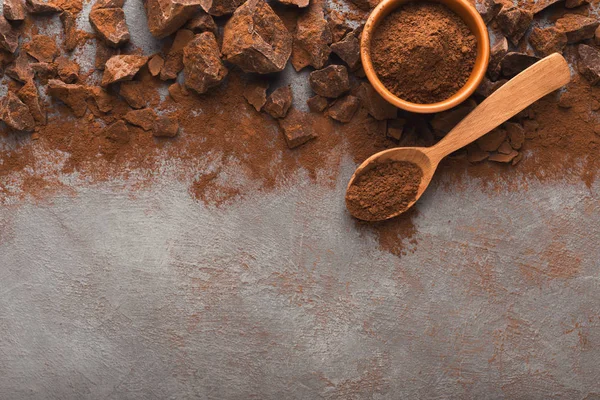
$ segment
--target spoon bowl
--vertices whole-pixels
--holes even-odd
[[[375,154],[367,159],[359,166],[350,180],[347,190],[351,187],[357,178],[377,165],[382,163],[396,161],[406,161],[414,163],[421,168],[423,175],[415,200],[403,209],[392,212],[383,218],[369,220],[372,221],[389,219],[397,216],[409,209],[421,196],[427,188],[440,161],[446,156],[471,143],[517,114],[530,105],[541,98],[566,84],[570,81],[570,69],[565,59],[557,52],[532,65],[505,84],[480,104],[458,124],[439,142],[434,146],[425,148],[421,147],[393,148]],[[364,216],[353,215],[357,218],[364,220]],[[348,205],[348,195],[346,201]]]

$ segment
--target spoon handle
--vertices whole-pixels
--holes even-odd
[[[496,91],[478,106],[466,117],[437,144],[431,150],[441,158],[471,143],[509,119],[539,99],[566,84],[570,81],[570,69],[565,59],[559,53],[554,53],[531,66],[513,78]]]

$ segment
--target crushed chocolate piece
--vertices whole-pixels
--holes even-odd
[[[102,9],[123,8],[124,4],[125,4],[125,0],[96,0],[93,6],[92,5],[92,10]]]
[[[501,74],[501,62],[504,57],[508,51],[508,41],[505,37],[501,37],[490,49],[490,59],[487,72],[491,80],[494,81],[498,80]]]
[[[56,61],[57,72],[59,79],[66,83],[75,83],[79,78],[80,67],[78,63],[65,57],[59,57]]]
[[[594,36],[594,44],[599,45],[600,45],[600,25],[596,30]]]
[[[56,78],[57,74],[57,67],[56,63],[51,63],[40,62],[34,63],[29,64],[31,71],[35,77],[37,77],[42,84],[47,84],[48,80]]]
[[[52,0],[26,0],[26,7],[28,12],[32,14],[43,14],[58,13],[62,12],[62,8]]]
[[[536,14],[553,5],[563,0],[537,0],[533,2],[524,5],[534,14]]]
[[[519,154],[517,151],[513,150],[508,154],[497,153],[491,154],[488,158],[488,160],[497,162],[502,163],[509,163],[513,161]]]
[[[304,113],[294,108],[292,108],[284,119],[278,119],[279,125],[283,133],[287,146],[291,149],[298,147],[317,137],[316,133],[310,118],[309,114]]]
[[[539,56],[545,57],[555,52],[561,53],[567,44],[567,36],[564,32],[559,30],[554,27],[544,28],[534,27],[528,39],[532,47]]]
[[[332,49],[328,46],[332,43],[332,37],[329,25],[325,17],[322,3],[318,2],[313,2],[305,13],[298,18],[294,35],[292,59],[292,63],[296,71],[299,71],[305,67],[310,65],[317,69],[323,68],[326,64]]]
[[[34,75],[30,61],[30,57],[24,52],[19,52],[18,56],[13,60],[5,70],[5,74],[14,79],[23,83],[25,83],[34,77]]]
[[[500,1],[494,0],[483,0],[475,4],[477,10],[486,24],[490,23],[498,14],[504,5]]]
[[[98,86],[93,86],[88,88],[90,96],[98,110],[104,113],[108,113],[108,112],[112,111],[115,99],[108,92],[102,88]]]
[[[128,81],[126,82],[122,82],[120,86],[119,94],[127,103],[131,107],[135,109],[145,108],[148,105],[149,95],[147,86],[144,83],[136,81]]]
[[[352,29],[347,22],[345,17],[342,13],[334,9],[330,11],[328,17],[328,23],[332,37],[332,42],[334,43],[340,41],[346,34],[352,30]]]
[[[52,79],[48,81],[47,94],[61,101],[70,108],[77,117],[82,117],[85,113],[87,109],[86,99],[90,96],[88,90],[84,85],[74,84],[66,84],[60,80]]]
[[[22,87],[18,90],[17,95],[22,102],[27,106],[34,120],[37,125],[46,125],[47,121],[47,113],[39,96],[38,91],[32,79]]]
[[[513,149],[508,141],[509,140],[507,140],[503,142],[498,149],[497,152],[501,154],[511,154],[513,151]]]
[[[514,6],[510,7],[505,6],[501,9],[496,18],[496,20],[500,28],[511,42],[516,46],[525,34],[533,20],[533,12],[525,9]]]
[[[196,16],[189,20],[185,26],[185,28],[194,32],[194,33],[211,32],[217,35],[217,26],[212,16],[201,10]]]
[[[153,109],[149,108],[143,108],[145,109],[132,110],[126,113],[123,118],[127,122],[132,125],[140,127],[144,130],[148,131],[152,129],[157,116]]]
[[[326,115],[335,120],[344,123],[350,122],[358,109],[360,105],[360,100],[356,97],[351,95],[347,95],[336,100],[329,108],[326,113]]]
[[[331,65],[325,68],[311,72],[309,78],[309,82],[312,90],[317,94],[325,97],[336,98],[350,89],[349,79],[346,67],[341,65]]]
[[[524,53],[512,52],[508,52],[504,57],[501,62],[501,66],[502,74],[507,77],[511,77],[521,72],[535,63],[541,59],[536,56],[532,56]]]
[[[10,52],[11,54],[15,52],[19,44],[19,34],[5,18],[0,18],[0,47]]]
[[[473,144],[468,145],[466,149],[467,151],[467,160],[471,163],[479,163],[487,159],[488,158],[490,153],[486,151],[481,150],[479,146],[478,145],[473,143]]]
[[[168,91],[170,96],[175,102],[179,102],[184,98],[190,95],[189,94],[189,93],[185,86],[179,84],[179,83],[175,82],[175,83],[171,85],[168,87]]]
[[[328,104],[328,100],[324,97],[319,95],[315,95],[307,100],[307,104],[310,110],[314,112],[321,112],[327,108]]]
[[[112,83],[129,80],[132,80],[141,67],[145,65],[147,61],[147,57],[143,56],[129,55],[117,55],[110,58],[106,63],[101,85],[106,86]]]
[[[90,23],[99,36],[110,46],[115,47],[119,47],[130,41],[130,34],[125,19],[125,15],[122,8],[101,8],[90,11],[89,18]]]
[[[557,29],[565,33],[569,44],[577,43],[587,39],[591,39],[594,38],[595,30],[599,27],[600,23],[596,18],[592,18],[577,14],[567,14],[557,20],[555,25]]]
[[[578,45],[578,52],[579,58],[578,65],[578,69],[581,74],[585,79],[589,81],[591,85],[596,85],[600,80],[600,51],[594,47],[583,44]]]
[[[236,10],[225,26],[222,51],[228,61],[239,66],[244,72],[254,72],[263,74],[282,71],[285,67],[291,53],[292,38],[284,24],[267,3],[262,0],[249,0]]]
[[[25,19],[26,13],[24,2],[23,0],[3,0],[3,14],[6,19],[12,21],[22,21]]]
[[[228,70],[223,63],[216,38],[212,32],[205,32],[195,36],[195,38],[187,44],[183,50],[183,57],[185,84],[186,87],[192,89],[200,94],[205,93],[209,89],[218,85],[224,80],[228,73]]]
[[[268,98],[264,107],[264,111],[266,112],[274,118],[283,118],[286,116],[289,109],[292,104],[292,93],[290,85],[279,88],[272,92]]]
[[[394,140],[398,143],[402,138],[403,133],[407,122],[405,119],[393,119],[388,121],[386,135],[389,138]]]
[[[376,6],[381,1],[379,0],[350,0],[355,6],[364,11],[367,11]]]
[[[148,23],[148,27],[152,35],[157,38],[161,39],[175,32],[200,10],[203,0],[143,0],[147,15]]]
[[[243,95],[247,102],[254,107],[256,111],[260,111],[263,107],[267,101],[267,97],[266,93],[270,83],[266,80],[253,80],[248,82],[247,82],[243,92]]]
[[[561,108],[567,109],[572,108],[576,100],[577,100],[575,95],[571,92],[567,90],[561,94],[558,102],[557,105]]]
[[[12,92],[8,92],[2,99],[0,102],[0,120],[4,121],[6,125],[18,131],[32,131],[35,127],[35,121],[27,106]]]
[[[360,99],[361,103],[371,116],[378,120],[391,119],[396,118],[398,109],[395,106],[389,103],[374,89],[370,83],[366,82],[361,82],[361,83],[357,90],[356,95]]]
[[[75,16],[71,12],[67,11],[63,11],[60,15],[60,19],[62,23],[64,32],[64,46],[67,51],[72,51],[78,46],[79,36],[77,32],[77,26]]]
[[[525,130],[521,124],[510,122],[504,123],[504,128],[506,129],[508,140],[510,144],[513,149],[517,150],[521,148],[524,142],[525,138]]]
[[[477,140],[476,139],[476,143],[482,151],[492,152],[497,150],[500,146],[507,138],[507,133],[505,129],[501,128],[497,128],[486,134]]]
[[[299,8],[304,8],[308,6],[310,2],[310,0],[276,0],[280,3],[286,5],[291,5],[296,6]]]
[[[150,59],[148,63],[148,69],[151,75],[154,76],[158,76],[160,73],[164,65],[164,59],[158,54],[154,54]]]
[[[119,50],[108,46],[103,40],[98,40],[96,43],[96,47],[95,60],[94,64],[96,69],[100,70],[104,70],[107,62],[110,58],[114,56],[119,54]]]
[[[179,129],[179,124],[177,118],[173,117],[165,116],[157,116],[153,125],[152,132],[153,130],[153,136],[158,137],[167,137],[171,138],[177,136]]]
[[[104,128],[101,133],[105,138],[111,142],[121,144],[127,144],[130,140],[130,134],[129,129],[124,121],[119,120]]]
[[[41,62],[45,62],[49,63],[54,61],[54,60],[60,53],[58,48],[53,38],[45,35],[36,35],[31,38],[31,40],[23,46],[23,49],[31,56]]]
[[[566,8],[570,9],[579,7],[586,4],[589,4],[589,0],[566,0],[565,3],[565,8]]]
[[[436,113],[431,121],[431,126],[436,137],[440,138],[444,136],[449,132],[475,108],[477,104],[474,100],[470,99],[455,108],[441,113]]]
[[[359,33],[352,32],[347,34],[343,39],[335,43],[330,46],[332,52],[339,56],[348,66],[352,70],[356,69],[361,62],[360,53],[360,42],[358,38]]]
[[[201,4],[203,9],[209,14],[215,16],[220,16],[232,14],[235,10],[245,2],[245,0],[202,0]]]
[[[483,97],[488,97],[506,83],[508,80],[504,79],[493,82],[485,76],[480,84],[475,93]]]
[[[160,73],[160,79],[164,80],[175,79],[184,66],[183,61],[183,48],[194,38],[194,34],[191,30],[185,29],[180,29],[177,33],[169,51],[165,58],[163,66]]]

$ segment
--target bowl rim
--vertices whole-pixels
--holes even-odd
[[[362,32],[360,48],[362,65],[368,80],[379,94],[387,101],[397,107],[410,112],[425,114],[441,112],[459,105],[472,95],[482,81],[486,73],[490,56],[490,45],[487,27],[478,11],[466,0],[383,0],[371,13]],[[436,2],[446,5],[456,13],[467,25],[477,39],[477,55],[473,69],[467,83],[457,92],[449,98],[437,103],[425,104],[414,103],[401,99],[389,91],[378,78],[371,61],[370,50],[372,37],[379,24],[387,15],[400,6],[410,2]]]

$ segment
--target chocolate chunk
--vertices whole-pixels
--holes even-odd
[[[537,54],[542,57],[545,57],[555,52],[561,53],[567,44],[567,35],[563,32],[553,27],[547,28],[543,28],[535,27],[532,31],[529,37],[529,42]]]
[[[147,106],[149,97],[148,89],[145,83],[140,82],[136,81],[130,81],[121,83],[119,93],[132,108],[137,109],[143,108]]]
[[[269,82],[265,80],[255,80],[247,83],[244,89],[243,95],[249,104],[253,106],[257,112],[261,110],[267,101],[267,97],[266,93],[269,86]]]
[[[476,142],[479,147],[482,151],[492,152],[497,150],[500,146],[507,138],[507,133],[505,129],[500,128],[496,128],[482,137],[477,140]]]
[[[106,86],[112,83],[129,80],[132,80],[141,67],[145,65],[148,57],[132,55],[117,55],[110,58],[106,63],[101,85]]]
[[[202,0],[202,8],[209,14],[215,16],[220,16],[232,14],[237,8],[243,4],[245,0]]]
[[[578,68],[583,77],[589,81],[591,85],[596,85],[600,80],[600,51],[597,49],[588,45],[580,44],[578,47],[578,53],[579,57]]]
[[[508,51],[508,42],[506,38],[502,37],[491,47],[490,52],[490,59],[487,72],[489,77],[492,81],[496,81],[500,77],[501,71],[501,67],[500,63]]]
[[[449,132],[462,120],[478,105],[474,100],[470,99],[455,108],[441,113],[436,113],[431,121],[431,126],[436,137],[443,137]]]
[[[110,112],[113,108],[113,103],[114,105],[115,99],[107,92],[102,88],[98,86],[93,86],[88,88],[89,93],[91,98],[96,106],[101,112],[106,113]]]
[[[596,30],[594,36],[594,42],[596,45],[600,45],[600,25]]]
[[[292,63],[297,72],[298,71],[309,65],[317,69],[323,68],[326,64],[332,49],[328,46],[332,43],[332,37],[329,25],[325,18],[322,3],[314,3],[310,5],[309,9],[298,18],[294,38],[293,44]]]
[[[334,98],[339,96],[350,89],[349,79],[346,67],[341,65],[331,65],[327,67],[310,73],[309,82],[312,89],[315,93],[325,97]]]
[[[129,31],[125,19],[125,15],[123,9],[119,8],[104,8],[100,9],[92,10],[89,15],[89,20],[91,25],[98,34],[109,46],[116,47],[121,46],[129,41],[130,37]]]
[[[371,116],[378,120],[391,119],[396,118],[397,114],[397,108],[383,99],[375,89],[367,82],[361,82],[361,83],[357,91],[357,96],[360,100],[362,104]]]
[[[215,37],[212,32],[205,32],[195,36],[195,37],[183,50],[184,75],[185,79],[185,86],[195,91],[200,94],[205,93],[209,89],[218,85],[224,80],[228,73],[228,70],[223,63],[221,59],[221,54]]]
[[[285,5],[291,5],[296,6],[300,8],[304,8],[308,6],[310,2],[310,0],[276,0],[279,2]]]
[[[152,35],[160,39],[165,37],[175,32],[200,10],[203,0],[143,0],[147,15],[149,29]]]
[[[536,1],[526,5],[527,8],[530,9],[533,14],[536,14],[556,3],[557,3],[563,0],[536,0]]]
[[[19,44],[19,34],[5,18],[0,18],[0,47],[10,52],[11,54],[15,52]]]
[[[178,84],[180,83],[175,82],[175,83],[171,85],[168,87],[168,91],[170,96],[175,102],[179,102],[185,97],[189,96],[189,92],[185,87],[185,86]]]
[[[377,6],[380,1],[381,0],[350,0],[353,4],[359,8],[364,11],[367,11],[376,6]]]
[[[352,29],[347,23],[346,19],[342,13],[337,10],[333,9],[329,11],[328,19],[328,23],[332,37],[332,42],[334,43],[340,41],[346,34],[352,30]]]
[[[25,19],[26,13],[24,2],[24,0],[4,0],[3,5],[3,13],[4,17],[8,20],[15,21],[22,21]]]
[[[103,129],[102,134],[106,139],[114,143],[123,144],[127,144],[130,140],[130,134],[129,129],[124,121],[119,120],[108,126]]]
[[[183,48],[194,38],[194,34],[191,30],[185,29],[181,29],[177,33],[169,51],[166,57],[160,73],[160,78],[163,80],[175,79],[184,66],[183,63]]]
[[[541,59],[539,57],[533,56],[523,53],[513,52],[509,52],[504,57],[501,62],[501,68],[503,76],[510,77],[516,75],[535,63]]]
[[[57,65],[54,63],[37,62],[39,63],[34,63],[28,64],[31,70],[35,77],[37,77],[42,84],[47,84],[48,80],[56,78],[57,74]]]
[[[513,151],[513,149],[508,141],[509,140],[505,141],[500,145],[500,146],[497,151],[501,154],[511,154]]]
[[[158,137],[169,137],[171,138],[177,136],[179,129],[179,124],[177,118],[173,117],[165,116],[158,116],[155,121],[153,125],[153,136]]]
[[[66,84],[60,80],[52,79],[48,81],[47,93],[51,96],[61,101],[71,108],[74,114],[78,117],[82,117],[85,113],[87,109],[86,99],[88,98],[90,94],[85,86],[77,84]]]
[[[25,83],[32,79],[34,75],[30,62],[30,57],[22,50],[15,59],[9,64],[4,73],[13,79]]]
[[[65,49],[70,52],[74,50],[78,44],[79,36],[77,30],[76,20],[74,16],[71,12],[67,11],[63,11],[60,15],[60,19],[63,25],[64,35],[65,36],[64,43]]]
[[[567,109],[572,108],[577,98],[573,93],[567,90],[561,94],[558,102],[558,106],[561,108]]]
[[[249,0],[238,8],[225,26],[222,51],[228,61],[239,66],[244,72],[254,72],[264,74],[283,70],[291,53],[292,39],[290,34],[281,20],[273,11],[269,5],[262,0]]]
[[[508,154],[496,153],[489,156],[488,159],[491,161],[502,163],[509,163],[513,161],[519,154],[517,151],[513,150]]]
[[[492,0],[478,0],[475,4],[477,10],[486,24],[490,22],[496,17],[503,6],[500,1]]]
[[[477,89],[475,93],[483,97],[488,97],[506,83],[508,80],[504,79],[493,82],[486,77],[484,77],[481,84]]]
[[[565,5],[565,7],[570,9],[572,8],[576,8],[586,4],[589,4],[589,0],[566,0]]]
[[[158,76],[160,73],[164,65],[164,59],[158,54],[154,54],[150,59],[148,63],[148,69],[151,75],[154,76]]]
[[[35,127],[35,121],[28,107],[12,92],[8,92],[3,98],[0,103],[0,119],[4,121],[6,125],[18,131],[32,131]]]
[[[361,61],[360,54],[360,42],[358,38],[359,32],[353,32],[346,35],[341,41],[334,43],[330,46],[331,50],[343,60],[348,66],[352,70],[356,69],[359,65]]]
[[[27,106],[36,124],[41,125],[46,125],[47,121],[47,114],[45,109],[39,96],[38,90],[32,80],[30,80],[22,87],[21,87],[17,93],[17,95],[22,102]]]
[[[185,28],[190,30],[195,33],[210,32],[217,34],[217,27],[212,16],[203,11],[202,11],[186,23]]]
[[[307,104],[310,110],[314,112],[321,112],[327,108],[328,104],[328,102],[326,98],[322,96],[318,95],[312,97],[307,100]]]
[[[477,163],[481,162],[485,160],[489,157],[489,152],[488,152],[481,150],[477,144],[471,144],[467,146],[467,160],[471,163]]]
[[[55,1],[51,0],[26,0],[27,11],[32,14],[41,14],[58,13],[62,12],[62,8]]]
[[[506,7],[506,6],[501,9],[496,18],[497,21],[500,28],[514,45],[516,46],[524,35],[529,27],[533,19],[533,12],[515,6],[511,7]]]
[[[386,135],[389,138],[395,140],[397,143],[401,140],[407,120],[403,119],[393,119],[388,121]]]
[[[66,83],[75,83],[79,78],[80,67],[78,63],[65,57],[59,57],[56,62],[57,72],[59,79]]]
[[[600,23],[596,18],[587,17],[577,14],[567,14],[557,20],[555,25],[557,29],[565,33],[569,44],[577,43],[584,40],[594,38],[595,30],[599,27]]]
[[[510,122],[504,123],[504,128],[506,129],[508,140],[513,149],[517,150],[521,148],[524,142],[525,138],[525,130],[521,124]]]
[[[292,103],[292,92],[290,86],[285,86],[279,88],[272,92],[268,98],[266,103],[264,107],[264,111],[265,111],[274,118],[282,118],[286,116],[289,109]]]
[[[288,147],[291,149],[298,147],[317,137],[316,133],[310,120],[309,114],[307,114],[292,108],[286,117],[278,120],[280,128],[281,128]]]
[[[350,122],[353,117],[358,109],[360,105],[360,100],[356,97],[351,95],[347,95],[336,100],[329,108],[326,113],[326,115],[333,119],[338,121],[344,123]]]
[[[96,42],[95,67],[96,69],[100,70],[104,70],[107,62],[110,58],[114,56],[119,54],[119,50],[108,46],[104,41],[100,40]]]
[[[41,62],[53,62],[58,55],[59,54],[59,50],[53,38],[45,35],[36,35],[31,38],[31,40],[22,47],[28,54],[36,59]]]
[[[92,7],[92,10],[103,9],[119,8],[123,8],[125,1],[126,0],[97,0]]]
[[[143,109],[137,110],[132,110],[126,113],[124,117],[123,117],[125,121],[135,126],[141,127],[143,130],[148,131],[152,129],[155,121],[157,117],[156,113],[150,108]]]

